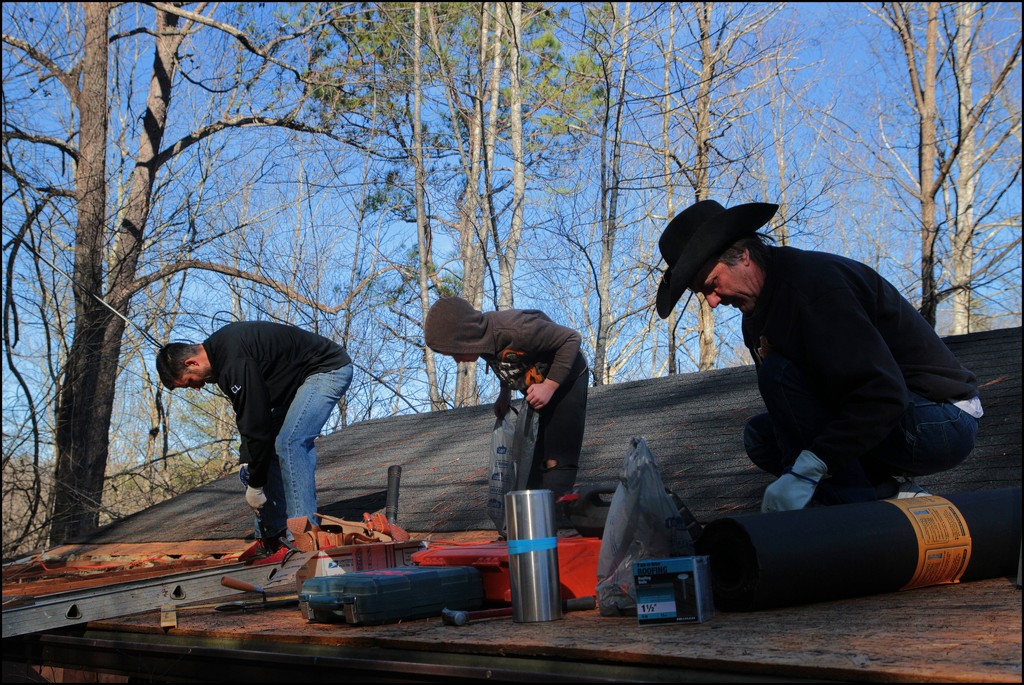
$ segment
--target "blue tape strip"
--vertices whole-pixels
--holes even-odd
[[[557,537],[549,537],[545,538],[516,540],[508,540],[508,552],[510,555],[554,549],[557,547]]]

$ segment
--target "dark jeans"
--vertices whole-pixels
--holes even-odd
[[[550,403],[539,412],[537,437],[532,468],[527,487],[552,490],[555,499],[572,489],[577,475],[585,428],[589,375],[586,362],[578,355],[569,377],[556,391]],[[547,467],[547,461],[556,461],[555,467]]]
[[[973,448],[978,428],[978,420],[949,402],[934,402],[911,392],[909,404],[898,425],[875,447],[859,458],[835,469],[817,488],[814,500],[820,504],[833,504],[869,501],[894,495],[893,477],[929,475],[955,467],[965,459]],[[745,427],[744,442],[747,453],[755,465],[776,476],[781,476],[784,467],[792,465],[801,451],[807,448],[833,418],[832,412],[813,391],[802,371],[785,357],[772,352],[758,369],[759,390],[769,412],[751,418]]]

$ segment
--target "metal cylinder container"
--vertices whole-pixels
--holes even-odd
[[[549,490],[518,490],[505,494],[511,596],[514,622],[537,622],[562,619],[562,613],[553,492]]]

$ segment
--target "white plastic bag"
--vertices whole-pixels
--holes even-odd
[[[600,611],[603,616],[636,615],[636,594],[632,562],[639,560],[693,555],[694,549],[693,542],[674,502],[663,484],[656,460],[649,450],[643,438],[633,437],[606,520],[598,562],[596,594]]]

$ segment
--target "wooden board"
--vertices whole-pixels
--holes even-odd
[[[685,669],[699,669],[753,675],[880,682],[1021,682],[1021,595],[1011,579],[1001,578],[775,610],[749,613],[721,613],[701,625],[638,626],[635,617],[602,617],[597,611],[569,613],[560,621],[517,624],[507,618],[484,619],[459,627],[442,625],[439,619],[425,619],[389,625],[361,627],[308,623],[296,609],[237,615],[210,611],[181,614],[175,635],[302,644],[361,646],[400,650],[440,650],[465,654],[540,657]],[[129,640],[132,633],[160,633],[159,614],[152,613],[89,624],[89,628],[120,633]]]

